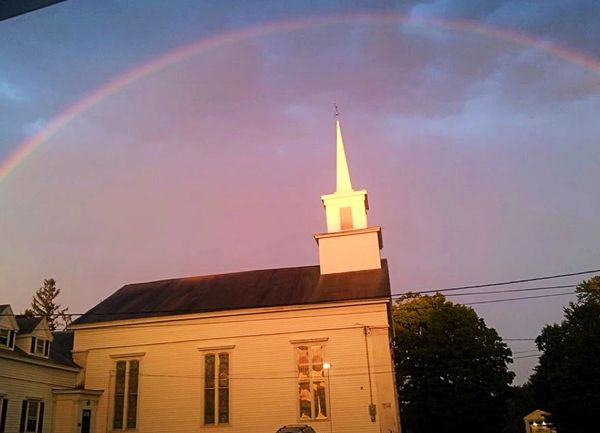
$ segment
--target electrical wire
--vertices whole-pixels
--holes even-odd
[[[450,287],[450,288],[418,290],[412,292],[414,293],[431,293],[469,289],[477,288],[492,287],[506,285],[510,285],[529,282],[546,280],[574,276],[596,273],[600,273],[600,269],[582,271],[570,273],[558,274],[547,276],[532,277],[530,278],[497,282],[472,285]]]

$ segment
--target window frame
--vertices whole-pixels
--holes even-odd
[[[43,431],[43,426],[44,408],[45,404],[43,399],[33,398],[27,398],[24,400],[24,404],[22,408],[21,419],[21,426],[19,431],[26,433],[35,433]],[[31,408],[32,404],[36,404],[35,414],[31,414]],[[33,429],[30,428],[30,421],[33,421],[34,423]]]
[[[202,350],[202,425],[206,427],[231,426],[231,375],[232,355],[231,346],[221,348],[212,348],[212,350]],[[221,422],[221,405],[220,394],[223,389],[227,389],[227,421]],[[212,389],[213,415],[213,422],[207,422],[207,392]],[[214,357],[212,387],[207,387],[207,358]],[[220,377],[222,363],[221,358],[222,354],[227,356],[227,375],[225,379]],[[227,386],[221,386],[222,380],[226,381]]]
[[[141,358],[137,357],[116,357],[114,364],[114,383],[111,387],[112,391],[112,398],[110,408],[111,413],[110,424],[110,431],[138,431],[140,407],[140,397]],[[119,409],[121,413],[121,426],[115,426],[117,411],[117,395],[118,365],[122,362],[125,366],[123,372],[124,378],[122,400],[122,405]],[[137,363],[137,369],[135,385],[135,392],[131,392],[132,374],[132,363]],[[135,397],[135,417],[133,425],[130,426],[130,415],[132,396]]]
[[[327,338],[314,338],[316,339],[298,340],[292,341],[293,345],[294,363],[294,370],[297,375],[295,382],[295,394],[297,415],[297,419],[299,423],[323,421],[331,421],[329,402],[329,384],[327,378],[328,372],[321,366],[322,377],[314,377],[311,373],[314,371],[313,366],[313,359],[312,347],[316,346],[320,347],[321,355],[321,365],[326,362],[326,344]],[[308,390],[310,394],[310,410],[311,416],[308,417],[302,413],[302,406],[300,388],[303,383],[308,385]],[[300,374],[299,349],[307,346],[308,362],[306,366],[309,372],[307,378],[301,378]],[[320,413],[314,414],[317,409],[315,391],[315,382],[320,383],[325,390],[319,404],[320,409],[324,406],[325,410],[324,416],[320,416]]]
[[[11,329],[2,327],[0,327],[0,339],[6,339],[6,343],[0,341],[0,345],[1,347],[5,347],[9,349],[14,349],[15,337],[15,331]],[[3,337],[1,334],[3,331],[6,332],[6,337]]]
[[[35,354],[39,355],[43,355],[44,354],[45,344],[45,340],[37,338],[35,344],[35,351],[34,349]]]
[[[44,357],[48,358],[49,354],[50,344],[50,340],[33,336],[31,338],[30,351],[32,355],[37,356]]]

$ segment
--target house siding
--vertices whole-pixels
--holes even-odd
[[[115,362],[119,359],[140,359],[140,371],[137,431],[150,433],[167,431],[190,432],[202,431],[227,432],[273,432],[282,425],[299,422],[297,370],[294,348],[298,341],[314,339],[324,346],[324,359],[331,363],[329,393],[331,404],[329,420],[309,422],[318,432],[330,432],[331,422],[336,433],[399,431],[388,334],[388,304],[384,301],[359,303],[341,303],[327,306],[275,308],[224,314],[200,314],[193,317],[114,322],[98,328],[82,327],[75,331],[74,360],[85,365],[85,389],[105,389],[98,403],[95,432],[111,431]],[[203,426],[204,354],[230,352],[230,421],[228,425]],[[369,414],[370,388],[378,411],[377,421],[372,423]],[[369,326],[368,344],[369,358],[367,362],[363,324]],[[371,386],[367,372],[371,368]]]
[[[52,432],[53,402],[52,389],[67,389],[72,387],[75,383],[77,372],[64,370],[31,363],[26,360],[17,360],[0,357],[0,394],[9,401],[5,428],[5,432],[18,432],[20,425],[22,401],[28,399],[37,399],[45,402],[43,421],[43,433]]]

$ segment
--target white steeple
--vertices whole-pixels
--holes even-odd
[[[336,190],[333,194],[323,195],[321,198],[325,208],[327,224],[327,233],[317,234],[315,238],[319,245],[320,266],[322,274],[381,268],[381,261],[379,251],[382,246],[380,227],[368,227],[367,220],[368,203],[366,190],[353,190],[340,125],[339,115],[336,108]]]
[[[339,116],[336,115],[336,193],[342,193],[353,192],[345,151],[339,120]]]

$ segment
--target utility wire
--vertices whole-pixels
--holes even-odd
[[[596,270],[591,270],[545,276],[526,278],[527,279],[512,280],[500,282],[486,283],[474,285],[460,286],[439,289],[417,290],[412,293],[431,293],[447,291],[452,291],[468,289],[490,287],[515,284],[536,281],[546,280],[566,277],[582,275],[594,273],[600,273],[600,269],[594,269]]]
[[[514,289],[497,290],[485,291],[469,292],[463,293],[451,293],[444,296],[462,296],[477,295],[498,294],[503,293],[524,292],[535,291],[550,290],[554,290],[566,288],[572,288],[577,287],[576,283],[571,285],[545,286],[537,287]]]
[[[513,356],[513,360],[529,358],[538,357],[541,355],[539,354],[533,354],[531,355],[526,355],[514,357]]]
[[[546,298],[560,296],[571,295],[577,293],[574,291],[568,292],[553,294],[540,295],[514,298],[499,299],[483,301],[480,301],[465,303],[462,305],[475,305],[493,303],[513,301],[522,300],[533,299]]]

